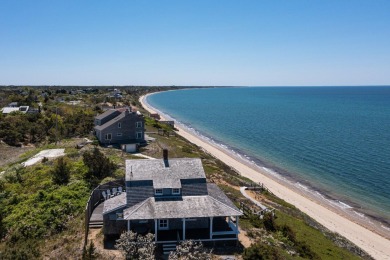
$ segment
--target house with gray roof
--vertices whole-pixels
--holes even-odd
[[[126,160],[126,175],[125,179],[126,191],[104,201],[103,214],[103,232],[106,237],[113,237],[118,236],[123,232],[129,230],[139,233],[154,233],[156,243],[166,243],[192,239],[204,241],[229,240],[237,240],[239,217],[242,213],[214,183],[207,183],[205,173],[200,159],[192,158],[168,159],[168,150],[164,150],[164,159],[154,159]]]
[[[95,117],[95,124],[94,131],[100,143],[104,145],[119,145],[128,152],[132,152],[136,150],[138,146],[145,143],[144,132],[145,131],[144,126],[145,121],[143,115],[137,111],[132,111],[129,107],[124,109],[110,109],[99,115]]]

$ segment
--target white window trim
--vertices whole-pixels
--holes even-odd
[[[136,139],[142,139],[142,132],[136,132]],[[140,136],[139,137],[139,135],[140,135]]]
[[[167,219],[159,219],[158,222],[158,226],[159,230],[168,230],[169,228],[169,220]]]
[[[105,135],[105,140],[112,140],[112,133],[108,133],[106,134]],[[111,138],[108,138],[109,134]]]
[[[142,126],[142,121],[138,121],[137,123],[136,121],[136,128],[141,128]]]
[[[116,213],[117,220],[118,219],[123,219],[124,214],[122,213]]]
[[[163,189],[155,189],[155,195],[163,195]],[[157,192],[160,191],[162,192]]]
[[[178,188],[172,188],[172,195],[179,195],[180,193],[180,189]],[[176,189],[178,192],[175,192]]]

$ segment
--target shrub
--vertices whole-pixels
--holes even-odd
[[[310,259],[320,259],[316,253],[312,251],[309,245],[308,245],[304,242],[296,242],[295,244],[296,249],[299,254],[300,257]]]
[[[85,152],[83,155],[83,160],[84,164],[88,167],[88,171],[85,177],[88,182],[93,185],[97,184],[98,180],[100,180],[104,178],[112,175],[116,168],[116,165],[109,160],[103,153],[99,151],[99,149],[95,147],[92,152]]]
[[[63,157],[59,157],[61,158],[57,159],[53,170],[51,171],[52,179],[53,183],[59,185],[63,185],[68,183],[70,178],[70,166],[69,168],[68,163]]]
[[[192,152],[192,151],[191,147],[187,146],[183,146],[181,150],[182,150],[182,152],[191,154]]]
[[[251,260],[256,259],[260,260],[264,259],[275,260],[282,259],[278,252],[275,248],[265,244],[261,243],[257,243],[248,248],[244,250],[243,257],[244,260]]]
[[[276,231],[276,225],[274,219],[274,215],[273,217],[272,213],[266,213],[263,218],[263,221],[264,227],[267,231],[274,232]]]
[[[180,244],[176,247],[176,251],[172,251],[169,256],[169,260],[211,260],[211,252],[210,252],[204,248],[202,243],[198,241],[188,240],[187,240],[180,242]]]
[[[144,236],[138,234],[131,231],[123,232],[120,237],[116,242],[115,248],[121,251],[126,259],[136,259],[151,260],[155,259],[155,252],[154,235],[150,233]]]
[[[295,243],[296,242],[296,238],[295,233],[291,228],[291,227],[285,224],[279,228],[281,232],[282,232],[284,236],[288,238],[291,242]]]
[[[91,241],[89,245],[85,249],[82,256],[82,260],[89,260],[98,259],[98,255],[96,251],[96,248],[93,242]]]

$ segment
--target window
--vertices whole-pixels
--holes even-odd
[[[118,125],[118,128],[121,128],[121,123],[119,121]]]
[[[142,122],[140,121],[141,122],[136,122],[136,128],[141,128],[142,126]]]
[[[169,227],[168,219],[160,219],[159,222],[159,229],[168,229]]]
[[[172,194],[175,195],[181,194],[180,193],[180,189],[176,188],[173,188],[172,190]]]
[[[122,133],[117,133],[117,136],[122,136]]]
[[[105,135],[105,139],[107,140],[111,140],[112,139],[112,135],[113,134],[109,133]]]
[[[163,195],[163,190],[161,189],[155,189],[155,195]]]
[[[116,213],[117,220],[118,219],[123,219],[123,213]]]
[[[143,137],[142,132],[137,132],[136,135],[136,139],[142,139],[142,135]]]

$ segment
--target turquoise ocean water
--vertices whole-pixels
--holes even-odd
[[[163,92],[149,96],[146,101],[155,108],[193,130],[254,163],[293,182],[296,187],[316,193],[342,209],[353,210],[358,216],[375,218],[383,223],[383,228],[388,229],[390,221],[390,87],[241,87],[229,88],[197,89]]]

